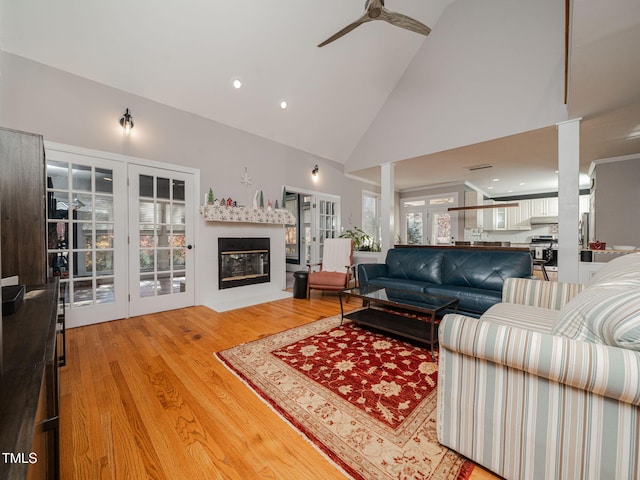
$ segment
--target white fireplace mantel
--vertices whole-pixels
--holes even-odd
[[[264,223],[267,224],[296,224],[296,219],[287,209],[267,209],[261,208],[257,209],[242,207],[233,207],[205,204],[200,207],[200,211],[205,221],[222,222]]]
[[[201,266],[208,272],[205,276],[206,282],[202,284],[201,304],[220,312],[247,306],[292,297],[292,292],[286,290],[286,265],[285,228],[282,224],[221,221],[208,221],[201,227],[203,239],[200,246],[208,245],[201,249]],[[244,238],[257,237],[270,238],[270,278],[269,282],[223,289],[219,285],[219,259],[218,250],[219,238],[228,238],[230,237]]]

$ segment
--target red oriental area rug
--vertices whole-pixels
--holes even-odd
[[[475,464],[438,443],[436,435],[436,397],[437,365],[428,350],[346,323],[340,327],[340,317],[331,317],[214,354],[287,421],[304,435],[326,456],[352,478],[365,480],[380,479],[467,479]]]

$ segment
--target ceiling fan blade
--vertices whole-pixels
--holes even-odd
[[[382,8],[382,11],[380,15],[377,19],[385,21],[393,25],[427,36],[432,31],[429,27],[418,21],[405,15],[387,10],[386,8]]]
[[[371,21],[371,20],[366,13],[355,21],[333,35],[318,45],[318,47],[322,47],[336,40],[350,32],[362,24]]]

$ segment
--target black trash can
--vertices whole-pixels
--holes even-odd
[[[306,299],[307,293],[308,271],[305,270],[295,271],[294,274],[293,297],[300,299]]]

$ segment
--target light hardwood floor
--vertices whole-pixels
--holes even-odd
[[[61,417],[61,479],[253,479],[343,479],[343,475],[305,440],[274,413],[243,384],[214,358],[212,353],[340,312],[336,295],[314,293],[311,300],[288,299],[222,313],[215,312],[205,307],[194,307],[72,329],[67,332],[67,365],[60,371]],[[476,469],[471,479],[496,478],[481,470]]]

